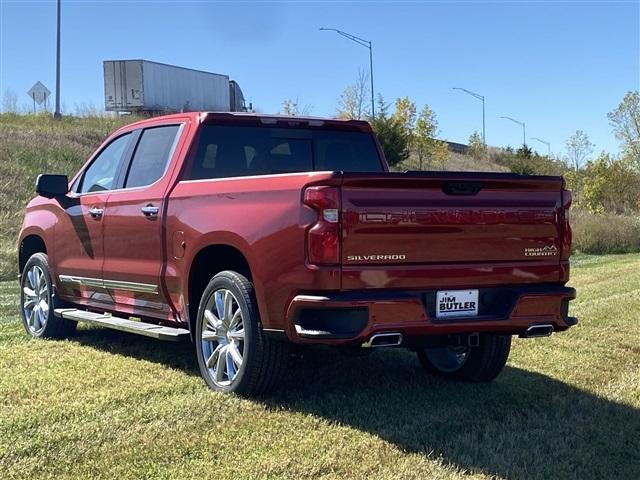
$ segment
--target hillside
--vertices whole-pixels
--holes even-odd
[[[12,279],[17,275],[16,256],[16,241],[26,204],[34,195],[35,178],[41,173],[62,173],[70,175],[76,171],[110,132],[133,119],[122,118],[92,117],[88,118],[66,117],[59,121],[55,121],[48,115],[28,115],[0,114],[0,279]]]
[[[449,158],[444,170],[449,171],[471,171],[494,172],[509,172],[507,167],[493,162],[490,158],[482,159],[477,159],[470,156],[455,152],[449,151]],[[411,154],[409,158],[395,167],[394,170],[400,171],[413,170],[420,170],[419,162],[416,156]],[[429,165],[423,165],[423,170],[429,169]]]

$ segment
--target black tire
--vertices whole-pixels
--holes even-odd
[[[233,393],[245,396],[257,396],[268,392],[276,383],[286,369],[288,361],[289,344],[266,335],[263,330],[257,306],[253,284],[242,274],[232,271],[222,271],[213,277],[205,289],[200,300],[196,322],[195,342],[198,363],[202,377],[211,389],[227,393]],[[217,328],[211,328],[211,314],[215,308],[215,320],[237,314],[233,309],[234,304],[240,311],[242,327],[233,330],[231,318],[228,322],[227,328],[216,322]],[[231,291],[232,297],[228,314],[218,311],[219,299]],[[242,362],[238,368],[230,349],[235,348],[241,355]],[[227,361],[220,366],[222,354],[214,355],[219,348],[221,352],[226,347],[224,354]],[[242,340],[230,337],[234,332],[239,335],[242,329]],[[223,300],[226,311],[226,295]],[[211,361],[211,366],[207,366],[207,360]],[[203,333],[206,329],[205,337],[203,341]],[[208,309],[208,319],[205,314]]]
[[[511,340],[511,335],[481,334],[479,338],[479,345],[475,347],[461,347],[453,346],[421,349],[417,353],[420,363],[427,372],[443,377],[456,380],[475,382],[488,382],[494,380],[504,368],[510,352]]]
[[[71,337],[76,330],[77,322],[54,316],[55,308],[63,308],[64,304],[58,299],[54,288],[47,256],[45,253],[36,253],[30,257],[21,273],[20,282],[20,310],[24,328],[29,335],[34,337],[60,339]],[[42,307],[44,301],[47,306],[46,310]],[[30,308],[32,304],[37,306]],[[32,297],[29,292],[34,293]],[[36,304],[36,299],[40,300]]]

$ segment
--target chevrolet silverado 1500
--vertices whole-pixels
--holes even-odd
[[[260,394],[272,386],[287,364],[291,345],[324,344],[359,350],[396,346],[414,350],[427,371],[450,378],[473,381],[490,381],[505,367],[513,335],[538,337],[565,330],[577,322],[567,311],[576,291],[568,287],[571,231],[567,217],[572,198],[561,177],[516,175],[500,173],[390,172],[376,138],[367,122],[222,113],[189,113],[154,118],[127,125],[111,135],[70,182],[62,175],[40,175],[36,183],[37,196],[29,203],[19,239],[21,309],[25,330],[34,337],[63,338],[73,333],[78,320],[165,340],[192,338],[202,376],[212,389],[248,395]]]

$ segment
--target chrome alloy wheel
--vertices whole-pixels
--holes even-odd
[[[458,371],[466,362],[469,352],[469,347],[459,346],[445,346],[443,347],[439,347],[425,348],[424,352],[431,363],[439,370],[445,373],[452,373]]]
[[[218,386],[227,387],[231,385],[238,374],[243,362],[245,339],[245,333],[242,313],[239,303],[231,291],[227,289],[217,289],[207,302],[202,318],[201,343],[203,357],[211,380]]]
[[[25,319],[30,333],[35,336],[39,335],[44,329],[48,320],[50,298],[48,281],[44,272],[40,266],[34,265],[26,272],[26,280],[23,286],[21,302]]]

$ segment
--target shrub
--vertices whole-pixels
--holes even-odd
[[[478,132],[474,131],[470,136],[468,140],[468,147],[467,154],[475,159],[483,159],[487,152],[487,148]]]
[[[613,213],[622,214],[635,211],[640,207],[640,174],[629,162],[622,159],[616,159],[603,152],[596,160],[588,162],[584,172],[585,182],[583,182],[582,193],[584,206],[592,213]]]
[[[595,254],[627,253],[640,252],[640,215],[595,214],[584,211],[572,211],[573,250],[580,253]]]
[[[513,173],[524,174],[547,175],[564,175],[568,172],[566,166],[561,162],[555,159],[535,153],[529,147],[523,146],[514,151],[511,147],[502,148],[488,147],[487,150],[489,161],[507,168]]]

